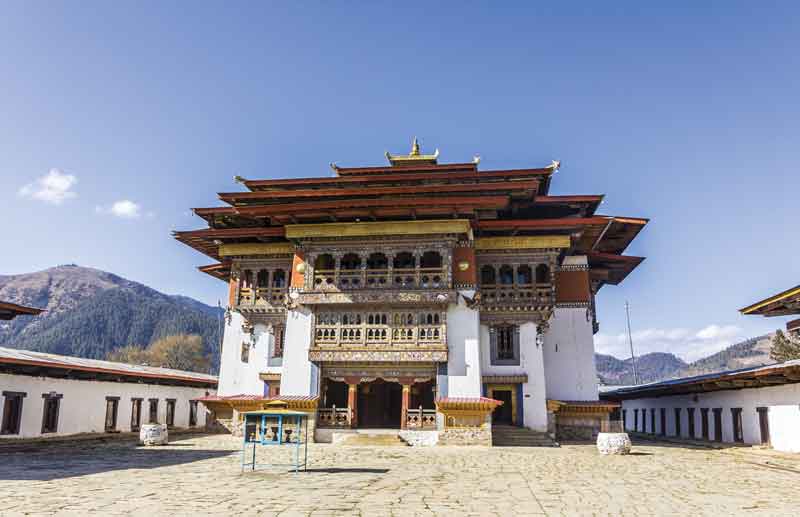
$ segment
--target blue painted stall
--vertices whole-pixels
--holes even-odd
[[[277,409],[275,410],[262,410],[243,413],[243,434],[242,471],[281,467],[290,467],[297,473],[301,468],[305,471],[307,467],[308,439],[308,413]],[[274,447],[290,447],[292,462],[288,463],[259,462],[257,451],[259,446]],[[269,459],[269,449],[261,454]]]

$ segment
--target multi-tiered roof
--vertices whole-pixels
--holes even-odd
[[[196,214],[206,220],[208,228],[191,231],[175,232],[176,239],[215,259],[216,263],[198,269],[226,281],[230,273],[230,263],[220,251],[222,245],[252,243],[291,243],[287,237],[286,226],[310,223],[468,219],[475,237],[510,237],[544,235],[569,235],[571,247],[566,253],[588,255],[592,278],[598,288],[606,283],[616,284],[622,281],[644,258],[622,255],[625,249],[647,222],[647,219],[601,215],[596,213],[603,195],[551,196],[549,192],[552,176],[560,168],[557,160],[542,168],[478,171],[479,159],[464,163],[438,164],[438,150],[432,155],[421,154],[416,139],[408,156],[387,154],[388,166],[347,168],[330,164],[336,176],[296,179],[252,180],[235,178],[249,190],[242,192],[219,193],[219,198],[229,206],[193,209]]]

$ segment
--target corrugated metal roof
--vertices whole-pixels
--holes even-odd
[[[732,379],[741,379],[754,378],[766,374],[779,373],[783,370],[791,368],[796,368],[800,367],[800,359],[769,365],[744,368],[675,379],[654,382],[632,386],[619,387],[611,390],[601,390],[601,394],[605,397],[612,398],[615,396],[630,395],[642,392],[650,392],[655,390],[694,384],[711,381],[716,381]]]
[[[156,379],[193,381],[217,384],[217,376],[206,374],[165,368],[137,365],[69,356],[0,347],[0,363],[41,366],[56,368],[114,374]]]

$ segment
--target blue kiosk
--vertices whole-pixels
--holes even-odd
[[[267,409],[243,413],[243,432],[242,473],[246,470],[254,471],[277,467],[291,467],[296,474],[301,468],[305,471],[307,467],[308,435],[308,414],[303,412],[280,409]],[[256,452],[259,446],[276,447],[272,452],[289,452],[290,462],[286,463],[268,461],[263,463],[258,463]],[[251,447],[253,452],[248,452]],[[273,456],[281,456],[280,453]]]

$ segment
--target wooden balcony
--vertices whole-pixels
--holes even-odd
[[[285,310],[285,302],[288,289],[284,287],[261,287],[257,288],[240,288],[238,292],[238,300],[237,309],[246,311],[250,310],[271,312]]]
[[[521,306],[551,306],[554,302],[554,293],[551,284],[546,283],[536,284],[489,284],[480,286],[481,298],[482,303],[491,306],[506,305]]]

